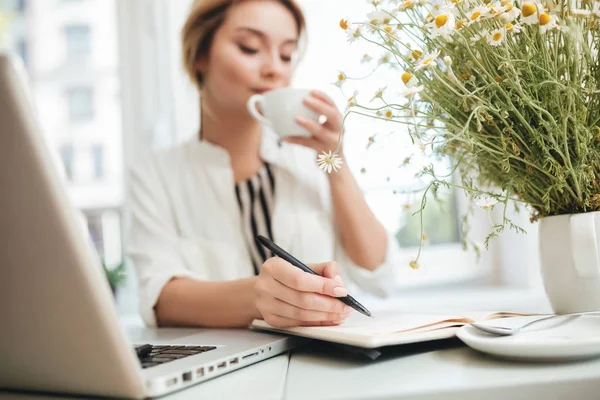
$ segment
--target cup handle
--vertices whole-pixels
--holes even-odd
[[[598,234],[595,219],[595,214],[581,213],[583,214],[575,214],[570,216],[570,232],[571,248],[574,265],[579,276],[583,278],[591,278],[600,277],[600,258],[598,252]]]
[[[262,105],[263,95],[259,94],[253,94],[249,99],[247,103],[247,107],[250,114],[256,119],[261,122],[270,126],[271,122],[258,112],[256,107],[257,103]]]

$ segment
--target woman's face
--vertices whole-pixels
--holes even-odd
[[[235,112],[246,112],[246,103],[251,95],[290,85],[293,69],[292,57],[297,48],[298,40],[297,25],[292,13],[278,2],[269,0],[253,0],[236,3],[229,10],[223,23],[216,32],[208,57],[199,59],[196,65],[197,70],[203,74],[204,84],[203,91],[205,98],[209,98],[220,109],[228,109]]]

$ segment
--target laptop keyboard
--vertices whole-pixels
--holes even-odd
[[[184,358],[190,356],[211,351],[218,347],[212,346],[155,346],[153,345],[151,350],[143,357],[139,357],[143,369],[144,368],[148,368],[163,364],[172,361]]]

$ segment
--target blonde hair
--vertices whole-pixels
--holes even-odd
[[[222,24],[225,19],[228,9],[234,4],[240,2],[249,0],[195,0],[190,13],[181,32],[183,65],[187,74],[200,91],[203,85],[203,77],[196,69],[195,65],[198,59],[202,56],[207,56],[210,50],[215,33]],[[286,7],[292,14],[297,25],[298,34],[300,37],[304,36],[305,28],[305,20],[303,12],[294,0],[274,0]]]

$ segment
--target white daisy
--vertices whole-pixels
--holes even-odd
[[[339,71],[336,82],[334,83],[337,87],[341,88],[345,82],[346,82],[347,78],[346,74],[342,71]]]
[[[404,72],[401,76],[401,78],[406,87],[409,88],[415,87],[418,83],[417,79],[409,72]]]
[[[388,108],[385,108],[383,111],[383,116],[388,119],[391,119],[394,115],[392,109]]]
[[[439,10],[448,5],[448,1],[447,3],[446,0],[430,0],[426,2],[436,10]]]
[[[403,96],[410,99],[411,98],[416,94],[424,90],[424,86],[420,85],[422,86],[417,86],[407,87],[402,93]]]
[[[389,14],[389,13],[382,11],[375,11],[368,14],[367,15],[367,19],[371,25],[375,26],[376,27],[383,25],[389,24],[392,18]]]
[[[521,7],[521,22],[525,24],[530,25],[536,24],[540,21],[538,15],[544,13],[545,11],[543,6],[530,1],[525,1]]]
[[[383,98],[383,94],[387,86],[385,87],[379,88],[376,92],[371,100],[371,102],[378,98],[381,99]]]
[[[340,28],[345,31],[346,31],[350,28],[351,24],[351,22],[347,19],[341,19],[339,23]]]
[[[490,32],[488,38],[488,43],[492,46],[498,46],[504,42],[506,36],[506,32],[505,28],[500,28],[502,29],[496,29]]]
[[[457,20],[456,21],[455,26],[456,30],[461,30],[466,25],[468,25],[468,20],[464,18],[462,18]]]
[[[558,18],[557,16],[553,14],[541,13],[539,16],[539,29],[541,34],[544,34],[550,30],[557,28],[558,28]]]
[[[505,26],[505,28],[507,32],[512,32],[517,33],[521,32],[523,28],[522,25],[518,24],[507,23]]]
[[[444,12],[435,16],[432,22],[427,25],[428,28],[431,29],[431,36],[434,37],[441,36],[447,39],[452,35],[456,28],[455,23],[455,16],[450,12]]]
[[[410,54],[412,58],[416,61],[421,57],[422,57],[423,53],[422,51],[418,49],[413,49]]]
[[[475,200],[475,204],[485,210],[491,210],[498,201],[495,197],[492,197],[488,195],[479,195]]]
[[[350,108],[354,107],[358,104],[357,102],[357,98],[358,92],[359,91],[355,90],[352,96],[348,98],[346,107],[345,112],[346,114]]]
[[[498,16],[505,12],[506,8],[508,7],[499,3],[491,3],[487,5],[488,11],[488,15],[493,18]]]
[[[431,66],[435,65],[435,62],[440,53],[440,50],[437,50],[436,52],[424,55],[417,66],[416,66],[415,70],[419,70],[431,67]]]
[[[333,171],[337,172],[343,162],[341,158],[338,155],[338,154],[331,151],[327,152],[323,152],[318,156],[317,163],[318,167],[329,174]]]
[[[518,18],[521,14],[521,10],[511,4],[509,4],[505,6],[505,10],[500,16],[500,20],[505,23],[508,23],[513,21]]]
[[[351,43],[357,40],[361,37],[361,29],[358,27],[354,28],[350,28],[346,30],[347,38],[347,43]]]
[[[407,1],[403,1],[398,8],[399,11],[405,11],[414,7],[415,5],[415,1],[413,0],[405,0]]]
[[[368,54],[364,54],[362,58],[361,59],[361,63],[367,63],[371,61],[372,59],[372,57]]]
[[[489,15],[490,11],[488,7],[482,6],[478,6],[468,13],[466,17],[469,21],[469,23],[473,23],[485,18]]]
[[[386,64],[390,62],[391,61],[391,57],[389,53],[385,53],[379,58],[378,63],[381,64]]]

